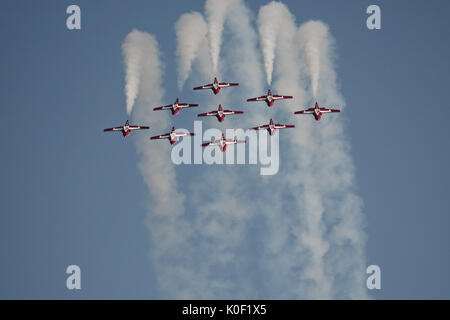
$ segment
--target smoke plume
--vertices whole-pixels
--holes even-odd
[[[126,110],[128,114],[131,114],[132,109],[139,91],[139,87],[141,74],[140,66],[143,55],[143,51],[141,45],[143,38],[145,39],[146,35],[145,33],[135,30],[134,30],[128,34],[123,43],[122,48],[123,53],[125,62],[126,74],[126,83],[125,87],[126,101]]]
[[[202,15],[197,12],[183,14],[176,23],[175,28],[177,43],[176,55],[178,62],[178,88],[181,90],[191,71],[192,64],[197,55],[200,45],[205,38],[208,31],[208,27]]]
[[[322,54],[327,51],[330,45],[328,35],[328,27],[319,21],[310,21],[302,26],[298,33],[298,42],[302,51],[302,55],[306,63],[311,81],[311,88],[314,100],[316,100],[319,81],[319,77],[321,72],[320,68],[322,63],[327,63],[327,61],[322,61],[322,59],[326,59],[326,57],[322,57]]]
[[[285,20],[283,19],[287,19],[291,20],[290,14],[285,5],[278,2],[271,2],[271,3],[260,8],[257,20],[260,43],[264,64],[264,68],[266,75],[267,83],[269,87],[271,86],[273,69],[275,57],[275,50],[277,46],[277,40],[280,35],[285,32],[281,27]]]
[[[211,56],[213,67],[213,72],[217,74],[218,68],[218,64],[220,53],[220,49],[222,42],[222,38],[223,26],[224,22],[230,2],[231,1],[213,0],[207,0],[205,4],[205,10],[209,28],[208,32],[208,36]]]
[[[163,141],[155,142],[139,137],[138,150],[142,155],[140,167],[151,196],[148,221],[152,242],[152,256],[162,297],[192,299],[252,298],[257,299],[298,298],[366,298],[364,274],[364,220],[361,200],[354,192],[354,170],[342,119],[345,114],[326,115],[318,123],[310,116],[294,116],[293,111],[304,107],[314,95],[322,105],[344,108],[344,100],[338,89],[333,57],[333,40],[323,22],[309,22],[298,29],[294,17],[283,3],[273,2],[260,8],[257,21],[262,58],[257,49],[258,36],[252,25],[251,13],[241,0],[222,1],[207,0],[205,9],[208,25],[207,38],[199,36],[188,50],[181,50],[184,39],[178,39],[179,78],[183,83],[190,74],[196,82],[209,75],[208,66],[212,58],[214,74],[217,73],[223,29],[225,34],[221,69],[227,81],[240,82],[240,87],[224,89],[219,95],[198,95],[198,103],[210,106],[218,102],[236,109],[250,96],[262,95],[265,69],[267,84],[271,85],[274,74],[274,87],[279,93],[294,96],[294,100],[277,101],[272,108],[256,104],[245,108],[245,117],[236,117],[225,121],[235,127],[255,126],[272,116],[276,122],[296,123],[296,129],[279,130],[281,170],[276,176],[260,177],[258,168],[250,166],[174,166],[170,160],[170,145]],[[138,101],[134,116],[162,133],[169,129],[168,114],[151,112],[151,106],[159,105],[164,94],[161,86],[162,70],[156,40],[148,34],[140,35],[135,46],[141,48],[138,69],[142,71],[137,87]],[[204,20],[198,12],[181,16],[176,25],[177,37],[182,37],[182,31],[196,29]],[[178,187],[176,175],[189,177],[189,182],[182,185],[189,191],[189,199]],[[214,118],[203,121],[205,128]]]
[[[169,296],[186,296],[180,288],[173,286],[174,274],[181,278],[191,270],[184,267],[185,261],[181,258],[182,254],[188,253],[190,248],[186,244],[186,237],[189,237],[191,228],[184,215],[185,194],[179,190],[176,178],[175,168],[170,157],[171,148],[168,141],[162,140],[150,141],[148,135],[136,135],[136,147],[141,159],[138,165],[150,195],[150,200],[148,204],[148,215],[146,221],[151,237],[151,258],[154,263],[155,271],[158,275],[157,282],[163,293]],[[157,42],[154,36],[144,32],[134,30],[126,37],[124,48],[128,49],[130,45],[134,48],[138,48],[141,56],[138,63],[135,67],[141,72],[135,109],[133,113],[134,122],[150,126],[152,132],[156,134],[162,134],[170,131],[170,121],[168,113],[162,112],[153,112],[151,108],[162,104],[164,93],[162,85],[163,66],[160,60],[160,55]],[[166,259],[171,259],[176,268],[171,263],[167,264]]]

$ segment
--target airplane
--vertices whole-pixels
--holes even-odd
[[[323,113],[331,113],[340,112],[340,110],[338,109],[331,109],[320,107],[319,106],[317,102],[316,102],[314,108],[310,108],[303,110],[294,112],[294,114],[313,114],[316,120],[320,120]]]
[[[222,138],[218,140],[210,141],[212,142],[205,143],[201,145],[202,147],[211,146],[219,146],[222,152],[225,152],[227,147],[227,145],[234,144],[242,143],[246,143],[246,140],[226,139],[223,133],[222,134]]]
[[[179,113],[180,109],[185,108],[194,107],[198,107],[198,104],[193,104],[181,103],[180,104],[179,99],[177,96],[177,98],[173,104],[168,105],[164,106],[156,107],[153,109],[154,111],[161,110],[166,110],[170,109],[172,113],[172,115],[176,115]]]
[[[154,136],[150,137],[151,140],[160,139],[168,139],[172,145],[176,143],[179,137],[192,136],[196,135],[193,133],[189,133],[177,131],[175,131],[175,127],[172,127],[172,128],[171,132],[161,135]]]
[[[237,86],[240,84],[238,83],[230,83],[218,82],[217,77],[215,77],[213,83],[197,87],[194,87],[193,90],[210,89],[214,92],[215,95],[217,95],[220,91],[221,88],[233,86]]]
[[[275,124],[274,123],[272,119],[271,118],[269,124],[263,125],[256,127],[250,128],[250,130],[260,130],[267,129],[271,136],[275,135],[277,129],[291,128],[295,128],[295,125],[291,125]]]
[[[293,97],[294,96],[275,95],[272,94],[270,89],[269,88],[267,95],[254,98],[247,99],[247,102],[256,101],[265,101],[269,107],[273,106],[274,101],[278,100],[287,99],[292,99]]]
[[[125,125],[117,127],[110,128],[104,129],[104,132],[113,131],[121,131],[124,137],[130,136],[129,135],[132,130],[136,130],[149,129],[149,127],[147,126],[132,126],[129,124],[129,120],[127,120],[125,124]]]
[[[219,104],[219,106],[217,110],[215,110],[205,113],[198,114],[198,117],[212,116],[216,116],[219,122],[223,122],[226,115],[238,114],[242,114],[245,112],[241,111],[236,111],[223,109],[221,104]]]

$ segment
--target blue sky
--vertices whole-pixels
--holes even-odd
[[[182,13],[193,11],[203,12],[204,1],[129,1],[74,1],[4,1],[0,15],[2,43],[1,60],[1,117],[5,130],[0,139],[3,151],[1,171],[1,253],[0,298],[131,298],[146,299],[159,298],[154,267],[149,256],[149,234],[144,222],[146,217],[147,191],[137,166],[138,160],[133,136],[128,140],[102,133],[103,128],[121,124],[125,120],[124,67],[121,46],[123,39],[134,28],[151,33],[157,37],[165,66],[164,86],[168,103],[178,94],[176,72],[174,24]],[[346,104],[345,129],[356,171],[356,191],[363,201],[367,235],[366,254],[367,265],[378,264],[382,272],[382,290],[368,293],[376,299],[450,298],[450,258],[448,251],[449,202],[445,192],[449,189],[448,104],[449,45],[445,38],[450,26],[445,14],[450,8],[446,1],[377,1],[382,11],[382,30],[370,31],[365,27],[365,10],[372,1],[285,1],[299,24],[311,19],[319,19],[328,24],[337,46],[337,76]],[[70,291],[65,288],[65,268],[71,264],[80,265],[82,272],[82,291]],[[82,12],[82,31],[68,31],[65,25],[67,5],[78,3]],[[246,1],[255,16],[263,1]],[[190,178],[190,172],[182,171],[179,183]],[[186,100],[192,101],[196,95],[186,92]],[[194,175],[203,167],[191,169]]]

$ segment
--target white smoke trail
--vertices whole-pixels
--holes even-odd
[[[128,34],[123,43],[122,48],[125,62],[126,72],[126,83],[125,87],[126,101],[126,110],[128,114],[131,114],[132,109],[139,91],[140,78],[141,74],[140,65],[143,53],[139,45],[140,40],[143,35],[141,31],[134,30]]]
[[[190,299],[237,298],[256,297],[254,280],[238,266],[246,266],[250,262],[245,253],[247,240],[248,221],[254,216],[256,208],[247,200],[252,190],[249,185],[240,183],[243,173],[247,168],[232,166],[202,166],[200,175],[189,174],[189,183],[184,185],[189,192],[189,198],[178,206],[169,209],[164,217],[151,213],[149,224],[155,246],[158,240],[158,247],[152,248],[152,256],[156,266],[158,283],[165,297]],[[242,50],[241,54],[236,54],[235,50],[227,50],[223,58],[224,69],[232,71],[226,74],[230,81],[242,83],[244,90],[240,87],[224,89],[217,97],[209,92],[197,93],[196,101],[203,105],[212,106],[219,102],[228,107],[243,109],[242,103],[247,97],[247,88],[255,94],[261,92],[262,74],[261,65],[258,60],[257,37],[251,26],[248,10],[241,0],[231,0],[228,9],[235,14],[225,16],[224,23],[232,32],[228,40],[231,47],[238,47]],[[194,81],[202,80],[208,72],[206,66],[211,67],[208,45],[202,42],[192,66]],[[194,169],[188,166],[180,166],[175,169],[181,175]],[[170,154],[170,150],[158,150],[159,155],[149,155],[148,162],[153,156],[157,158]],[[244,117],[225,120],[227,124],[241,121],[247,122],[248,118]],[[164,180],[159,174],[153,172],[152,177]],[[204,130],[209,122],[216,119],[208,119],[204,121]],[[170,163],[165,163],[171,172],[174,168]],[[240,103],[232,106],[228,104],[229,100]],[[156,166],[155,170],[162,170],[167,174],[164,168]],[[153,92],[149,92],[149,98],[153,96]],[[183,214],[182,204],[186,207]],[[151,181],[155,186],[157,181]],[[172,199],[177,200],[177,194]],[[150,147],[148,142],[146,148]]]
[[[208,30],[208,26],[200,13],[196,12],[183,14],[178,20],[175,26],[177,45],[176,53],[178,62],[178,88],[181,90],[191,71],[192,63],[196,57],[200,46],[202,42],[206,37]]]
[[[225,22],[225,26],[230,32],[230,36],[224,49],[224,59],[227,64],[226,76],[240,83],[239,92],[242,96],[233,94],[234,97],[238,98],[236,102],[242,103],[247,98],[254,95],[261,95],[263,91],[263,77],[261,65],[261,56],[258,49],[258,37],[252,25],[251,14],[249,10],[241,0],[230,0],[227,18]]]
[[[286,6],[280,3],[272,2],[260,9],[259,17],[265,17],[261,12],[276,14],[272,18],[283,32],[277,34],[277,41],[274,56],[274,72],[277,80],[274,86],[278,91],[294,95],[294,100],[277,109],[280,116],[289,119],[299,118],[296,122],[296,128],[285,138],[290,144],[289,148],[283,156],[286,171],[281,171],[276,178],[280,183],[272,181],[271,186],[276,191],[271,194],[273,201],[281,204],[276,209],[281,215],[274,215],[264,209],[267,221],[265,261],[274,291],[284,298],[367,298],[364,286],[364,246],[363,217],[361,211],[361,201],[352,190],[354,176],[352,162],[343,130],[342,122],[339,117],[326,117],[319,123],[309,117],[292,116],[292,111],[303,108],[307,101],[307,96],[303,88],[302,66],[306,66],[310,80],[314,82],[311,86],[312,91],[320,85],[320,103],[342,105],[343,100],[336,88],[336,76],[333,63],[332,41],[327,29],[322,23],[306,24],[298,31],[293,17]],[[312,56],[311,46],[315,46],[317,56]]]
[[[264,63],[264,67],[266,74],[267,83],[270,88],[272,81],[273,68],[275,57],[275,50],[277,46],[277,39],[283,30],[281,28],[286,7],[282,3],[276,2],[271,2],[270,4],[260,8],[257,20],[260,43]]]
[[[311,87],[314,100],[316,100],[320,73],[321,72],[320,67],[323,62],[321,55],[323,51],[326,51],[329,46],[328,33],[327,27],[322,23],[318,21],[311,21],[310,23],[304,24],[298,34],[298,42],[308,69],[311,81]]]
[[[152,257],[155,264],[159,286],[165,297],[190,299],[253,298],[366,298],[364,288],[364,245],[362,227],[361,201],[352,190],[354,176],[352,163],[340,118],[330,116],[317,123],[308,116],[296,118],[291,112],[307,102],[301,75],[302,62],[307,66],[308,61],[299,59],[304,37],[298,29],[287,7],[279,3],[271,3],[277,13],[278,28],[284,32],[278,33],[272,63],[277,81],[274,86],[280,93],[294,95],[294,101],[278,102],[274,108],[259,106],[245,109],[246,117],[232,119],[232,124],[259,124],[261,115],[270,115],[296,124],[297,128],[291,132],[278,132],[286,142],[281,161],[285,169],[275,176],[261,179],[259,171],[245,166],[202,166],[199,175],[189,174],[189,202],[177,188],[174,166],[170,160],[170,149],[167,143],[153,144],[146,139],[137,145],[143,156],[140,166],[154,202],[150,211],[148,224],[152,237]],[[220,25],[231,31],[230,38],[226,38],[226,48],[239,47],[239,53],[224,48],[223,69],[226,76],[241,83],[240,87],[226,89],[218,95],[199,95],[200,105],[208,104],[245,101],[250,91],[258,94],[264,81],[256,45],[257,36],[251,25],[249,12],[240,0],[233,0],[228,3]],[[147,106],[158,105],[162,96],[161,71],[155,42],[144,51],[150,61],[144,72],[149,77],[142,77],[138,107],[134,115],[147,121],[154,127],[167,127],[168,116],[164,113],[153,114]],[[320,103],[342,103],[342,99],[338,92],[329,41],[321,48],[318,86],[320,86]],[[202,40],[192,64],[193,77],[208,75],[208,45]],[[176,169],[179,174],[195,169],[188,166],[181,166]],[[205,8],[212,5],[213,1],[207,1]],[[261,231],[254,230],[256,224]],[[211,11],[208,21],[212,22]]]
[[[172,162],[170,156],[171,148],[168,141],[150,141],[148,135],[136,135],[136,146],[141,158],[139,162],[139,167],[149,191],[151,200],[148,204],[148,214],[146,222],[151,234],[151,257],[155,270],[158,275],[157,280],[161,297],[187,297],[184,286],[180,286],[183,276],[189,273],[191,268],[184,267],[190,262],[189,252],[190,248],[186,239],[191,236],[191,227],[184,215],[185,194],[179,190],[176,179],[175,167]],[[161,82],[163,73],[163,68],[156,39],[150,34],[135,30],[127,36],[125,49],[131,49],[140,52],[142,56],[137,67],[141,72],[135,109],[133,113],[134,122],[151,126],[150,129],[154,134],[165,133],[170,130],[169,114],[162,112],[153,112],[151,107],[161,105],[164,92]],[[188,288],[193,284],[187,283]]]
[[[241,179],[247,168],[228,166],[211,167],[203,167],[203,171],[198,180],[192,181],[192,188],[197,190],[191,197],[197,211],[194,224],[198,227],[198,231],[203,230],[203,241],[197,244],[199,250],[204,253],[201,269],[202,273],[207,276],[206,283],[215,283],[215,287],[220,285],[220,291],[209,286],[202,291],[211,292],[210,298],[241,298],[258,297],[255,282],[244,269],[253,269],[253,263],[245,253],[247,248],[249,223],[254,219],[257,208],[247,200],[251,197],[252,189],[249,183],[244,183]],[[217,98],[209,95],[211,103],[218,100],[225,105],[240,110],[245,110],[243,103],[246,99],[248,94],[259,94],[262,90],[263,76],[257,48],[257,36],[251,25],[250,14],[249,10],[241,0],[228,0],[227,14],[224,20],[224,28],[229,31],[230,37],[225,39],[226,43],[222,60],[224,76],[229,81],[241,83],[239,87],[224,89]],[[246,110],[247,116],[230,118],[226,120],[226,126],[232,125],[236,127],[246,128],[251,121],[257,121],[258,112]],[[224,272],[219,273],[215,272],[217,267]]]
[[[280,228],[280,221],[274,221],[279,218],[272,215],[267,216],[270,231],[267,235],[266,242],[267,248],[266,255],[278,257],[267,261],[271,273],[277,278],[280,272],[285,277],[293,280],[285,284],[285,297],[304,298],[330,298],[331,287],[329,278],[326,274],[323,257],[329,247],[324,238],[323,223],[322,218],[323,212],[320,199],[316,194],[310,191],[303,180],[309,171],[296,167],[305,158],[304,154],[308,152],[295,146],[288,146],[289,150],[285,156],[289,159],[289,170],[278,174],[277,179],[285,182],[279,184],[276,196],[282,204],[286,194],[293,190],[303,190],[290,204],[293,208],[281,211],[285,216],[282,220],[287,225]],[[305,101],[305,93],[300,78],[301,65],[299,59],[299,49],[295,43],[297,32],[295,18],[284,4],[277,2],[271,2],[260,9],[259,18],[260,26],[276,23],[276,29],[283,30],[276,34],[276,45],[274,49],[274,63],[277,80],[273,87],[279,92],[294,96],[294,100],[277,106],[279,116],[293,122],[294,118],[292,114],[294,105]],[[302,124],[298,124],[296,129],[284,138],[292,143],[296,140],[308,136],[308,128]],[[282,229],[289,230],[286,237],[281,237],[279,233]],[[264,33],[260,31],[260,37],[267,42]],[[281,229],[273,229],[272,224]],[[275,283],[281,279],[273,279]],[[285,136],[285,131],[279,134]],[[272,242],[278,243],[275,247]],[[263,50],[264,44],[260,44]],[[279,243],[282,238],[284,242]]]
[[[139,86],[135,91],[139,93],[137,97],[136,109],[134,113],[134,118],[136,122],[148,124],[153,132],[166,131],[170,130],[169,125],[169,117],[167,113],[159,112],[153,112],[152,107],[161,104],[164,93],[161,83],[163,71],[163,67],[160,61],[157,41],[152,35],[134,29],[126,38],[123,47],[125,58],[126,60],[128,51],[138,52],[141,57],[138,64],[134,65],[135,68],[140,70]],[[171,169],[171,162],[169,156],[163,157],[164,152],[161,152],[161,148],[170,150],[166,144],[150,141],[147,135],[136,135],[138,152],[143,153],[143,158],[140,164],[144,179],[150,190],[156,203],[156,212],[168,213],[174,211],[180,211],[182,204],[176,200],[170,199],[169,195],[171,190],[176,186],[174,173]],[[157,184],[159,188],[154,188]]]
[[[207,0],[205,4],[205,11],[209,29],[208,32],[210,51],[213,67],[213,72],[216,73],[218,72],[218,63],[220,55],[220,49],[222,42],[222,38],[223,26],[229,5],[230,1],[216,0]]]
[[[353,162],[351,158],[349,143],[345,136],[343,127],[342,114],[336,117],[329,115],[321,125],[312,127],[312,134],[318,140],[315,149],[313,162],[315,167],[319,168],[311,185],[316,190],[320,190],[324,212],[323,220],[327,227],[326,236],[329,245],[329,249],[324,258],[327,273],[333,281],[332,292],[333,297],[354,298],[359,299],[368,297],[365,285],[365,257],[364,250],[366,239],[364,231],[364,216],[362,210],[362,200],[356,195],[354,190],[355,178]],[[301,45],[302,55],[304,62],[308,67],[312,91],[316,85],[320,87],[319,102],[326,106],[335,106],[344,109],[345,102],[337,87],[336,74],[334,64],[334,41],[330,34],[326,25],[319,21],[310,21],[300,27],[297,36],[298,41]],[[310,56],[317,50],[319,58]]]

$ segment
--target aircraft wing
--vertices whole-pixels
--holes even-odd
[[[241,111],[225,110],[223,110],[223,113],[227,115],[238,114],[242,114],[245,112]]]
[[[213,86],[213,84],[207,84],[205,85],[197,87],[194,87],[193,90],[209,89],[211,89]]]
[[[183,104],[178,104],[179,109],[180,108],[184,108],[197,107],[200,105],[196,104],[189,104],[181,103]]]
[[[267,96],[262,96],[258,97],[247,99],[247,102],[256,101],[262,101],[266,100]]]
[[[147,126],[129,126],[129,129],[132,130],[136,130],[149,129],[149,127]]]
[[[291,128],[295,128],[295,125],[287,125],[277,124],[274,126],[278,129]]]
[[[120,127],[116,127],[104,129],[104,132],[111,131],[119,131],[123,130],[123,128],[121,125]]]
[[[171,133],[166,133],[168,134],[159,135],[150,137],[151,140],[160,139],[164,139],[169,138],[170,134]]]
[[[160,110],[165,110],[170,109],[172,108],[172,104],[169,105],[156,107],[152,109],[155,111]]]
[[[219,86],[220,88],[233,86],[237,86],[240,84],[238,83],[225,83],[221,82],[223,83],[219,83]]]
[[[329,113],[336,112],[340,112],[340,110],[338,109],[332,109],[324,108],[320,108],[320,111],[323,113]]]
[[[255,127],[249,129],[251,130],[260,130],[269,128],[269,125],[262,125],[260,126]]]
[[[293,96],[279,95],[273,95],[273,99],[276,100],[289,99],[293,99]]]
[[[206,142],[208,143],[204,143],[200,146],[204,147],[209,146],[214,146],[219,144],[219,140],[214,140],[216,141]]]
[[[180,132],[175,132],[176,136],[179,137],[189,136],[193,136],[196,134],[192,133]]]
[[[294,112],[294,114],[309,114],[314,113],[314,108],[311,108],[307,109],[299,111]]]
[[[226,142],[226,144],[235,144],[242,143],[246,143],[246,140],[231,140],[227,139]]]
[[[210,116],[214,116],[217,115],[218,112],[216,111],[210,111],[210,112],[198,114],[198,117]]]

